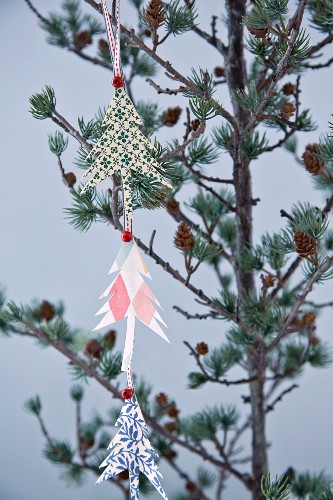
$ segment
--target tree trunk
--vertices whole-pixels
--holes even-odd
[[[264,389],[264,376],[265,372],[262,361],[260,349],[255,348],[248,352],[248,371],[250,377],[257,375],[258,379],[250,384],[250,395],[252,422],[252,471],[254,482],[252,490],[252,500],[258,500],[264,499],[260,489],[260,478],[267,472],[267,452],[265,430]],[[237,214],[237,240],[236,247],[237,269],[236,274],[238,293],[240,299],[255,289],[254,277],[253,272],[244,271],[239,266],[240,257],[244,249],[252,247],[252,232],[253,228],[252,219],[252,192],[251,173],[249,167],[249,161],[241,156],[241,162],[234,158],[233,177],[235,188]],[[245,14],[246,0],[226,0],[228,19],[228,49],[226,57],[226,78],[231,96],[237,89],[246,87],[247,79],[243,42],[244,38],[242,18]],[[233,109],[239,125],[242,129],[250,118],[249,113],[239,106],[237,102],[233,101]]]

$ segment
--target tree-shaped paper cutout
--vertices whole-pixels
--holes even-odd
[[[96,482],[99,483],[112,477],[123,471],[128,469],[130,481],[130,496],[131,500],[135,500],[139,499],[139,472],[145,474],[149,480],[165,500],[168,500],[159,479],[162,475],[159,471],[154,459],[157,455],[148,438],[148,431],[135,395],[130,399],[125,401],[120,414],[115,425],[121,427],[117,434],[112,440],[108,448],[112,451],[99,467],[107,467]]]
[[[113,98],[103,121],[102,126],[105,130],[102,136],[86,158],[90,160],[98,155],[94,162],[85,173],[84,177],[92,173],[91,178],[82,189],[82,193],[117,172],[121,173],[123,189],[124,209],[127,221],[131,221],[133,214],[131,183],[133,172],[136,172],[155,181],[159,182],[172,189],[171,185],[158,171],[160,165],[152,156],[150,152],[154,147],[137,127],[143,124],[131,100],[122,88],[116,90]]]
[[[143,277],[151,279],[148,269],[142,258],[134,239],[129,242],[123,242],[120,250],[113,264],[109,273],[119,272],[116,277],[100,298],[109,298],[103,306],[95,315],[105,313],[104,317],[94,330],[99,329],[114,323],[124,318],[127,318],[127,327],[125,344],[122,365],[122,370],[125,372],[130,364],[133,349],[136,318],[168,342],[170,342],[162,329],[159,322],[166,326],[157,310],[155,306],[160,306],[158,301],[148,286]]]

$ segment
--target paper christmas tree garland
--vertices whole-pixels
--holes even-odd
[[[110,453],[100,466],[106,468],[97,481],[98,484],[128,469],[130,481],[130,500],[139,500],[139,473],[144,473],[163,498],[168,500],[158,477],[162,477],[155,462],[157,455],[148,438],[148,431],[135,394],[131,374],[131,366],[134,344],[136,319],[141,322],[168,342],[169,341],[162,329],[161,324],[166,326],[156,308],[159,303],[144,279],[150,279],[150,275],[132,235],[133,206],[131,184],[135,172],[153,181],[157,181],[172,189],[172,187],[159,171],[159,164],[151,154],[154,150],[152,145],[139,129],[143,124],[131,100],[123,88],[123,82],[120,69],[120,45],[119,0],[117,0],[115,13],[116,25],[114,34],[105,0],[102,1],[104,15],[115,74],[112,83],[116,90],[102,124],[103,135],[87,156],[87,161],[94,161],[83,176],[91,176],[82,189],[82,193],[116,173],[120,173],[122,182],[125,230],[122,234],[122,245],[109,273],[117,273],[116,277],[100,298],[107,298],[106,302],[97,313],[105,315],[95,329],[99,329],[125,318],[127,319],[126,337],[122,363],[122,370],[127,372],[127,388],[120,393],[125,401],[116,424],[120,429],[109,445]]]

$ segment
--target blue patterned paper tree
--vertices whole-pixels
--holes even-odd
[[[135,395],[130,399],[126,400],[123,406],[115,425],[121,427],[117,434],[112,440],[108,448],[112,450],[107,458],[103,461],[100,467],[107,467],[97,481],[99,483],[112,477],[123,471],[128,469],[130,481],[130,496],[131,500],[139,500],[139,472],[145,474],[149,480],[165,500],[168,500],[160,481],[159,477],[162,477],[154,459],[157,455],[148,438],[148,431]]]

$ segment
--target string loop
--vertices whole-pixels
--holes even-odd
[[[110,15],[107,6],[106,1],[102,0],[102,4],[107,33],[109,45],[110,53],[113,61],[114,69],[114,73],[115,77],[121,77],[120,60],[120,20],[119,16],[120,4],[120,0],[116,0],[115,17],[115,36],[114,31],[110,21]]]

